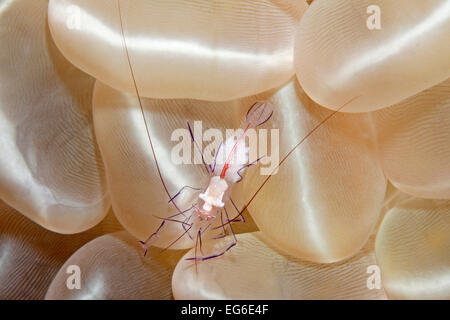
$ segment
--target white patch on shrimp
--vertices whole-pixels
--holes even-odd
[[[242,169],[248,162],[248,156],[249,148],[245,144],[245,138],[243,137],[239,139],[243,132],[242,128],[240,130],[236,130],[238,133],[227,138],[223,144],[220,147],[217,153],[216,162],[213,174],[216,175],[220,175],[225,163],[226,163],[230,154],[231,154],[234,147],[236,144],[236,149],[231,156],[228,169],[225,175],[225,179],[233,183],[238,182],[241,178],[239,174],[243,175],[242,174],[244,170]],[[240,135],[239,131],[241,131]]]

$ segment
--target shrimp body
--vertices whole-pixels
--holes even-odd
[[[229,186],[225,179],[224,179],[219,176],[213,176],[210,180],[207,188],[205,193],[199,193],[199,199],[204,201],[202,214],[203,213],[209,217],[211,211],[214,207],[223,208],[225,204],[223,202],[223,197],[225,193]]]
[[[218,149],[212,177],[210,178],[208,186],[205,192],[199,194],[199,199],[204,201],[203,207],[200,213],[210,217],[213,207],[220,208],[224,207],[223,197],[230,186],[240,180],[241,176],[240,173],[245,169],[245,165],[248,161],[248,154],[249,148],[245,146],[245,137],[249,129],[254,128],[266,122],[271,116],[273,112],[265,103],[255,103],[248,111],[243,131],[239,136],[233,136],[227,139],[223,145]],[[221,171],[218,165],[217,159],[219,158],[219,164],[223,164]],[[226,155],[226,159],[224,163],[220,162]]]
[[[183,236],[187,235],[195,241],[195,248],[199,242],[201,251],[202,237],[207,229],[218,229],[211,227],[211,221],[220,214],[221,224],[219,228],[223,228],[223,237],[226,233],[225,225],[234,237],[234,234],[230,224],[237,221],[229,218],[225,203],[232,186],[234,184],[242,179],[242,172],[248,167],[256,163],[259,159],[253,163],[248,164],[248,153],[249,149],[246,145],[245,140],[246,135],[251,128],[255,128],[269,120],[273,112],[265,103],[255,103],[249,110],[244,124],[242,133],[229,137],[219,147],[216,153],[213,167],[204,164],[210,175],[209,180],[206,188],[200,192],[196,203],[191,206],[188,210],[183,211],[164,219],[162,223],[156,231],[144,242],[140,242],[146,252],[153,244],[158,237],[162,229],[166,222],[173,222],[182,224],[184,231],[182,235],[169,245],[166,249],[171,246]],[[200,257],[195,257],[194,260],[204,260],[219,256],[235,245],[235,241],[221,253]],[[174,201],[177,196],[187,188],[198,190],[200,189],[185,186],[173,197],[168,202]],[[189,123],[188,125],[194,145],[196,145]],[[185,213],[193,210],[193,214],[185,215]],[[194,231],[196,234],[195,239],[191,235]],[[181,216],[185,220],[178,220]]]
[[[180,210],[174,202],[176,197],[187,188],[197,190],[201,189],[187,186],[182,187],[175,196],[171,197],[161,173],[149,130],[129,53],[123,25],[120,0],[117,0],[118,11],[122,41],[130,72],[131,79],[135,90],[147,134],[149,144],[159,177],[167,195],[178,212],[170,217],[162,219],[163,221],[154,233],[150,235],[146,241],[139,241],[144,249],[144,255],[158,237],[167,222],[180,223],[185,231],[165,249],[169,248],[186,234],[195,242],[195,256],[186,260],[203,261],[221,256],[237,244],[237,239],[230,224],[239,221],[245,222],[241,213],[248,207],[276,170],[280,167],[291,154],[298,147],[312,134],[327,121],[353,101],[362,96],[357,96],[349,100],[336,110],[326,117],[296,144],[281,160],[278,165],[264,180],[250,199],[241,210],[237,208],[230,195],[229,200],[237,212],[236,216],[230,219],[227,210],[224,199],[230,192],[231,186],[242,179],[241,173],[247,168],[258,162],[260,158],[248,165],[248,149],[245,145],[245,135],[250,128],[255,128],[269,120],[274,112],[264,103],[256,103],[248,110],[243,133],[239,136],[228,138],[217,152],[213,168],[202,161],[210,175],[209,182],[205,190],[198,195],[199,202],[204,204],[200,206],[196,203],[186,210]],[[232,242],[219,252],[205,256],[197,256],[197,248],[199,244],[202,255],[202,236],[207,230],[222,228],[224,235],[215,238],[225,237],[227,227],[232,236]],[[220,215],[221,223],[218,227],[211,227],[211,221]],[[192,140],[196,145],[189,123],[188,124]],[[220,159],[226,159],[221,167]],[[195,238],[189,233],[195,231]],[[192,214],[185,215],[193,210]],[[235,220],[240,217],[240,220]]]

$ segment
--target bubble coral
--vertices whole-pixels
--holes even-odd
[[[0,0],[0,144],[2,152],[0,163],[0,299],[241,299],[450,299],[450,119],[449,54],[450,7],[448,1],[400,0],[293,1],[271,0],[220,1],[198,0],[144,1]],[[167,187],[174,193],[182,186],[195,184],[204,174],[201,166],[174,165],[170,160],[171,133],[189,121],[202,120],[206,128],[237,128],[248,107],[256,101],[267,100],[275,109],[270,125],[280,131],[280,160],[304,136],[347,101],[352,102],[329,119],[288,157],[244,212],[248,223],[237,229],[238,246],[221,257],[199,264],[197,271],[183,258],[192,255],[192,240],[183,239],[163,255],[155,247],[144,258],[138,242],[152,233],[161,221],[154,215],[167,216],[173,211],[163,190],[148,143],[124,48],[125,35],[149,130]],[[240,209],[251,199],[265,178],[251,170],[232,193]],[[81,290],[69,291],[66,286],[67,266],[78,265],[84,274]],[[366,26],[369,4],[380,7],[382,28],[374,31]],[[183,228],[173,223],[155,246],[164,248]],[[381,287],[369,288],[367,271],[375,266],[381,270]],[[204,242],[207,248],[219,247],[226,239]],[[180,205],[186,206],[190,200],[181,196]]]

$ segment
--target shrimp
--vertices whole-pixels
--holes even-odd
[[[188,236],[194,243],[194,256],[185,259],[196,262],[203,261],[219,257],[223,255],[237,244],[237,240],[231,224],[238,222],[246,222],[242,214],[248,207],[271,177],[295,150],[321,126],[358,97],[353,98],[331,113],[308,132],[281,160],[264,180],[243,208],[239,210],[231,197],[231,189],[234,184],[242,180],[244,171],[259,162],[262,157],[250,163],[248,155],[249,149],[246,145],[245,138],[250,129],[254,129],[268,121],[273,116],[273,111],[266,102],[258,102],[249,108],[240,135],[236,134],[226,139],[218,148],[212,165],[206,164],[203,154],[194,138],[189,121],[187,124],[193,144],[201,155],[203,165],[208,174],[208,180],[205,186],[198,188],[190,186],[184,186],[173,196],[171,196],[162,175],[153,145],[141,98],[134,73],[125,35],[121,11],[120,0],[117,0],[118,11],[123,45],[132,80],[147,134],[147,138],[161,183],[168,197],[168,204],[172,204],[178,212],[166,218],[156,217],[162,220],[158,228],[144,241],[139,241],[144,251],[144,257],[150,247],[152,247],[168,223],[176,223],[182,226],[183,232],[162,251],[170,248],[184,236]],[[212,239],[224,238],[227,234],[231,235],[231,242],[218,252],[203,255],[203,240],[207,231],[222,229],[221,235]],[[179,195],[189,189],[197,191],[196,202],[183,211],[176,205],[175,200]],[[228,199],[237,215],[230,218],[226,204]],[[212,227],[213,223],[216,219],[220,219],[220,225]]]
[[[259,126],[267,122],[271,117],[273,113],[266,102],[257,102],[248,110],[245,123],[242,128],[241,133],[230,136],[226,141],[220,144],[216,152],[213,165],[209,166],[203,161],[205,167],[209,173],[208,182],[205,188],[196,188],[189,186],[182,187],[174,196],[169,199],[169,203],[173,202],[185,189],[190,189],[199,191],[196,202],[186,210],[180,212],[167,218],[161,218],[163,221],[156,231],[145,241],[140,241],[145,253],[152,246],[167,222],[178,223],[182,224],[184,231],[182,235],[169,245],[166,250],[187,233],[190,237],[190,232],[195,231],[195,250],[199,249],[202,253],[202,237],[207,230],[211,227],[212,221],[220,216],[223,232],[221,236],[214,238],[217,239],[224,237],[227,233],[226,226],[233,237],[233,242],[222,251],[215,254],[199,257],[189,258],[187,260],[202,261],[214,258],[222,255],[236,244],[236,239],[231,224],[225,224],[230,222],[228,211],[225,205],[226,199],[230,199],[236,211],[239,211],[230,197],[231,187],[242,179],[242,174],[245,169],[257,163],[261,158],[257,159],[248,165],[248,155],[249,149],[246,145],[245,138],[250,129],[254,129]],[[187,124],[194,145],[197,145],[189,122]],[[242,214],[234,218],[236,223],[240,217],[240,221],[244,221]],[[178,220],[182,216],[185,220]]]

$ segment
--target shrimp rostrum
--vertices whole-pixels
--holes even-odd
[[[236,245],[237,241],[232,228],[232,222],[246,222],[230,196],[232,186],[243,178],[244,171],[258,162],[261,158],[249,163],[249,149],[246,137],[251,130],[265,123],[271,118],[273,111],[265,102],[257,102],[248,110],[245,121],[241,129],[237,131],[218,146],[213,163],[209,166],[203,159],[203,164],[208,174],[208,179],[204,186],[200,188],[189,186],[183,186],[168,202],[173,202],[181,193],[193,190],[197,192],[196,199],[190,207],[166,218],[162,218],[162,222],[155,232],[149,236],[146,241],[140,241],[145,253],[154,243],[164,229],[165,224],[176,223],[181,224],[184,230],[166,249],[170,247],[183,237],[188,236],[194,243],[194,256],[186,260],[202,261],[221,256]],[[207,255],[203,255],[203,242],[207,231],[212,229],[221,229],[221,234],[211,239],[216,240],[231,234],[231,242],[218,252]],[[195,147],[197,145],[189,122],[187,122],[192,141]],[[220,219],[219,226],[213,226],[216,219]],[[235,212],[231,218],[230,207]],[[228,201],[228,210],[226,205]]]

